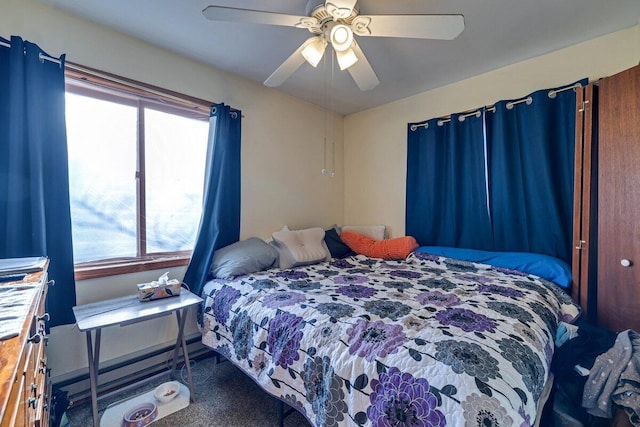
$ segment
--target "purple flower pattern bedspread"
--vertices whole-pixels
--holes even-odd
[[[289,270],[274,269],[229,281],[215,280],[207,284],[204,292],[206,297],[200,312],[204,344],[218,351],[250,376],[263,388],[303,413],[314,426],[529,426],[534,424],[538,404],[548,375],[557,323],[576,318],[580,310],[559,287],[536,276],[422,253],[415,253],[401,261],[387,261],[357,256]]]

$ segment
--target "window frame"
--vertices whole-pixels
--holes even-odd
[[[146,190],[145,167],[144,114],[146,108],[199,120],[208,121],[212,102],[171,91],[119,76],[67,62],[65,72],[66,92],[136,107],[138,116],[137,136],[136,209],[136,244],[137,256],[105,259],[74,264],[75,280],[83,280],[187,265],[192,251],[161,252],[149,254],[146,249],[146,225],[145,206]]]

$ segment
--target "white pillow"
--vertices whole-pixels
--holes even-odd
[[[286,225],[283,229],[272,234],[273,244],[279,252],[279,265],[281,269],[286,269],[298,266],[313,264],[326,260],[329,260],[331,256],[324,240],[325,231],[319,227],[300,230],[289,230]]]
[[[375,240],[383,240],[385,237],[385,233],[386,229],[385,225],[377,225],[355,226],[350,226],[346,225],[341,228],[341,231],[351,231],[370,237]]]

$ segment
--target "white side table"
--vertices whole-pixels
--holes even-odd
[[[79,330],[86,333],[87,348],[94,427],[99,427],[99,423],[97,402],[98,398],[97,390],[99,369],[99,358],[101,335],[102,328],[116,325],[124,326],[159,317],[175,312],[178,324],[178,332],[174,349],[171,373],[172,378],[175,376],[180,347],[182,347],[183,357],[188,377],[191,402],[195,402],[195,396],[186,342],[184,336],[184,329],[187,312],[190,307],[199,304],[203,299],[188,291],[183,288],[179,296],[144,302],[140,302],[135,295],[117,298],[73,307],[73,310]],[[92,345],[92,331],[95,331],[95,343]]]

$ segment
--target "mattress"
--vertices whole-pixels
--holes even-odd
[[[223,355],[253,379],[265,390],[301,412],[315,426],[382,425],[449,426],[534,426],[548,387],[558,321],[571,321],[579,315],[579,309],[565,292],[553,283],[525,273],[417,252],[401,261],[387,261],[358,256],[286,270],[274,269],[229,280],[213,280],[205,285],[200,316],[203,343]]]

